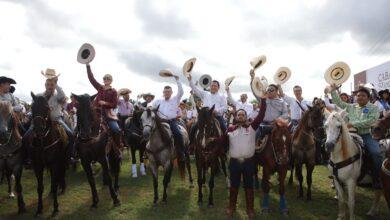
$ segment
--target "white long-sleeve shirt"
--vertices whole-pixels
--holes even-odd
[[[324,97],[324,100],[325,106],[332,110],[335,110],[336,109],[336,105],[331,103],[330,104],[330,100],[329,97]]]
[[[312,106],[311,102],[307,100],[303,99],[302,101],[299,101],[295,98],[291,97],[287,95],[284,95],[283,100],[289,104],[291,112],[291,119],[294,120],[300,120],[302,117],[303,112],[302,110],[306,111],[309,108],[306,106]],[[301,108],[299,105],[300,104],[302,106],[302,109]],[[299,104],[298,103],[296,102],[299,102]]]
[[[180,101],[184,93],[182,86],[182,85],[179,80],[176,80],[178,87],[178,91],[176,95],[167,100],[165,99],[159,99],[154,101],[153,104],[153,108],[157,108],[158,105],[159,107],[158,114],[160,118],[169,120],[174,119],[176,118],[177,114],[178,107],[180,103]]]
[[[51,111],[50,117],[52,121],[56,121],[59,118],[63,116],[63,111],[62,113],[63,108],[63,104],[65,100],[65,94],[61,87],[57,85],[56,87],[56,91],[50,97],[48,101],[49,106]],[[46,96],[45,92],[41,93],[37,95]]]
[[[190,82],[190,86],[195,95],[199,96],[203,102],[203,106],[205,107],[212,108],[214,104],[215,106],[214,110],[217,112],[217,115],[222,116],[227,110],[227,101],[226,97],[218,93],[213,94],[209,92],[201,90],[194,84],[192,80]]]
[[[253,105],[247,102],[243,103],[242,101],[238,101],[234,100],[231,94],[230,89],[228,92],[227,90],[228,98],[229,102],[233,104],[235,106],[236,110],[242,109],[246,111],[248,117],[252,115],[253,109]]]

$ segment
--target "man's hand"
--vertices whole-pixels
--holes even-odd
[[[108,103],[102,100],[101,100],[97,103],[102,106],[107,104]]]
[[[337,85],[333,83],[330,88],[332,88],[330,90],[331,92],[336,90],[340,87],[338,86]]]
[[[230,87],[228,86],[226,86],[225,89],[228,93],[230,89]]]
[[[254,76],[255,78],[255,73],[254,69],[251,69],[250,72],[251,79],[253,80]]]
[[[192,79],[192,77],[190,73],[187,78],[190,82]]]

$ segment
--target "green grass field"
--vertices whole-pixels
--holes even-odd
[[[179,179],[177,169],[174,170],[168,193],[168,204],[164,205],[160,203],[157,208],[152,207],[153,189],[151,176],[131,178],[128,154],[126,153],[123,160],[120,182],[120,197],[122,206],[114,208],[107,188],[102,186],[101,170],[99,165],[95,167],[100,201],[98,209],[90,209],[91,201],[90,188],[85,175],[81,167],[76,171],[67,171],[67,192],[59,197],[60,212],[56,219],[181,219],[226,219],[225,211],[228,201],[228,192],[224,179],[221,175],[216,178],[215,199],[215,206],[208,209],[205,201],[203,207],[199,207],[197,203],[197,187],[189,189],[188,179],[184,182]],[[309,201],[297,199],[297,182],[294,178],[294,186],[287,186],[287,199],[290,213],[288,219],[336,219],[338,207],[333,197],[336,193],[330,187],[330,181],[328,177],[328,170],[322,166],[317,166],[314,172],[313,183],[313,200]],[[17,215],[17,209],[16,200],[8,199],[6,184],[0,185],[0,219],[34,219],[37,198],[36,187],[36,179],[31,170],[25,170],[22,179],[24,196],[28,212],[22,215]],[[271,207],[273,213],[266,215],[260,213],[260,202],[262,198],[261,190],[255,192],[255,210],[257,219],[285,219],[279,214],[278,205],[277,183],[275,177],[272,180]],[[358,219],[366,219],[365,214],[370,208],[373,191],[359,188],[357,192],[355,213]],[[44,213],[41,218],[50,218],[52,207],[52,201],[48,195],[49,191],[49,179],[47,174],[45,180],[44,205]],[[237,211],[233,218],[237,219],[246,219],[244,191],[240,188]],[[382,197],[380,217],[375,219],[390,219],[390,214]],[[160,172],[159,184],[160,182],[160,199],[162,196],[162,172]],[[207,202],[208,189],[204,186],[205,200]],[[192,166],[194,177],[196,168]]]

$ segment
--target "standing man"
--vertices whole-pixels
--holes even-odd
[[[303,99],[302,94],[302,88],[298,85],[297,85],[293,87],[293,91],[295,96],[295,98],[289,96],[285,94],[284,93],[280,85],[278,85],[278,88],[280,95],[286,103],[290,106],[291,116],[291,122],[293,126],[293,132],[297,128],[298,124],[302,117],[305,111],[308,110],[308,106],[312,106],[312,104],[310,101]]]
[[[383,160],[380,147],[378,141],[372,138],[371,133],[371,126],[379,117],[379,111],[377,107],[373,104],[369,102],[370,98],[370,94],[369,90],[363,87],[357,91],[356,102],[358,103],[351,104],[341,101],[340,96],[336,93],[337,86],[332,84],[331,89],[331,94],[333,102],[338,106],[346,110],[348,114],[349,119],[349,123],[347,125],[348,128],[353,128],[357,129],[357,133],[363,138],[364,145],[367,149],[372,159],[374,167],[373,174],[373,187],[380,190],[380,185],[379,176]]]
[[[173,92],[171,86],[165,86],[163,92],[163,99],[158,99],[153,102],[153,108],[155,109],[159,106],[157,114],[162,119],[166,121],[170,126],[174,139],[179,142],[174,144],[177,146],[177,151],[180,161],[185,161],[184,149],[184,145],[185,145],[183,136],[180,130],[179,125],[177,118],[178,108],[181,99],[184,93],[183,89],[178,76],[174,76],[178,87],[178,91],[176,96],[172,97]]]
[[[228,101],[234,106],[236,111],[240,110],[238,109],[243,109],[246,111],[248,118],[249,121],[253,120],[249,117],[251,116],[253,111],[253,105],[247,102],[248,97],[246,93],[240,95],[240,101],[238,101],[234,100],[230,91],[229,85],[228,87],[227,85],[226,89],[228,97]]]

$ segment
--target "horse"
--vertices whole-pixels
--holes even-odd
[[[317,138],[316,138],[322,129],[324,120],[322,109],[316,105],[313,107],[308,106],[308,110],[304,114],[298,125],[298,126],[293,135],[292,142],[291,156],[292,160],[293,167],[295,167],[296,173],[296,177],[299,182],[299,187],[298,198],[303,198],[303,188],[302,184],[303,180],[302,172],[303,164],[305,164],[307,173],[306,177],[307,189],[307,201],[312,199],[311,191],[312,179],[312,175],[316,162],[316,154],[319,149],[317,148],[318,142]],[[289,183],[292,183],[292,176],[291,174]]]
[[[270,178],[272,174],[276,172],[278,173],[279,187],[279,193],[280,197],[279,206],[280,210],[283,215],[288,215],[288,210],[285,197],[285,188],[284,181],[286,177],[289,163],[291,143],[291,136],[290,131],[288,127],[288,123],[281,119],[276,119],[272,124],[272,129],[271,133],[267,139],[264,149],[260,152],[255,154],[255,156],[258,165],[259,163],[263,168],[263,173],[261,185],[264,195],[262,206],[262,213],[269,213],[270,211],[269,204]]]
[[[136,106],[132,116],[131,118],[126,119],[125,123],[125,127],[124,136],[127,143],[130,148],[131,153],[132,167],[132,177],[135,178],[137,177],[137,172],[136,165],[137,161],[136,156],[136,152],[138,149],[139,153],[139,159],[141,164],[140,169],[141,174],[142,176],[146,175],[146,173],[144,167],[144,154],[146,145],[146,141],[144,141],[142,134],[142,129],[141,116],[143,112],[143,110],[138,108],[137,106]]]
[[[338,219],[344,219],[347,214],[347,207],[349,210],[349,219],[355,219],[354,211],[355,203],[355,192],[358,180],[361,179],[361,170],[363,162],[363,149],[362,151],[363,142],[360,137],[356,135],[352,136],[349,131],[344,120],[346,117],[345,111],[341,112],[332,112],[327,119],[325,123],[325,127],[327,136],[325,144],[327,151],[330,152],[330,156],[329,169],[333,176],[334,181],[338,196],[338,204],[339,208]],[[370,211],[366,214],[372,216],[378,214],[379,203],[381,194],[378,189],[375,193],[374,199]]]
[[[173,166],[173,160],[177,157],[174,144],[174,138],[168,123],[163,122],[161,118],[157,114],[159,106],[153,110],[149,108],[144,111],[141,116],[141,119],[143,127],[143,138],[147,140],[146,149],[146,153],[148,157],[149,163],[149,167],[153,177],[154,196],[153,201],[153,206],[156,207],[158,200],[158,167],[162,166],[164,170],[164,174],[163,185],[164,186],[162,202],[167,204],[167,189],[171,178]],[[181,176],[184,178],[184,167],[179,167]],[[185,142],[188,142],[188,135],[184,135]],[[181,131],[185,131],[184,127]]]
[[[379,141],[386,151],[386,159],[383,161],[380,176],[383,189],[385,198],[389,209],[390,211],[390,139],[388,135],[389,135],[390,123],[390,114],[383,118],[376,121],[372,127],[372,134],[373,138]]]
[[[35,215],[38,216],[42,214],[43,208],[42,194],[44,189],[43,178],[44,168],[49,168],[51,179],[51,194],[53,198],[53,207],[52,216],[56,216],[59,212],[58,205],[57,191],[59,186],[62,186],[62,191],[64,188],[67,158],[67,143],[65,130],[57,123],[50,119],[50,109],[47,100],[44,96],[37,96],[31,92],[31,96],[33,100],[32,107],[32,124],[33,128],[32,133],[32,146],[29,152],[31,154],[33,169],[37,180],[38,204],[37,210]]]
[[[121,162],[120,157],[116,151],[114,150],[112,137],[106,125],[101,125],[100,120],[97,118],[95,109],[92,106],[92,102],[96,96],[89,96],[88,94],[80,95],[71,94],[75,97],[79,104],[77,114],[76,139],[75,145],[81,161],[81,164],[86,174],[91,189],[92,197],[92,203],[91,208],[97,208],[99,200],[96,188],[96,186],[91,165],[92,162],[100,162],[103,172],[103,184],[108,185],[113,204],[115,207],[120,206],[121,203],[118,197],[120,164]],[[115,175],[115,184],[112,183],[112,175]],[[102,130],[100,133],[100,126],[102,126]]]
[[[214,142],[209,140],[220,137],[222,133],[220,126],[213,113],[215,106],[211,107],[213,108],[204,107],[201,109],[197,108],[198,113],[197,128],[195,132],[195,138],[194,142],[197,173],[198,195],[198,205],[201,206],[203,202],[202,186],[206,179],[206,173],[210,167],[211,172],[209,182],[208,184],[209,188],[209,196],[208,207],[213,207],[214,205],[213,198],[214,180],[219,164],[219,159],[224,153],[224,149]]]
[[[15,187],[17,195],[18,213],[20,214],[26,212],[22,191],[21,179],[23,166],[23,159],[21,147],[22,145],[22,138],[19,132],[18,127],[18,121],[15,116],[11,104],[7,101],[0,101],[0,171],[3,171],[3,175],[7,178],[8,186],[9,197],[12,198],[14,197],[12,190],[12,174],[15,179]]]

